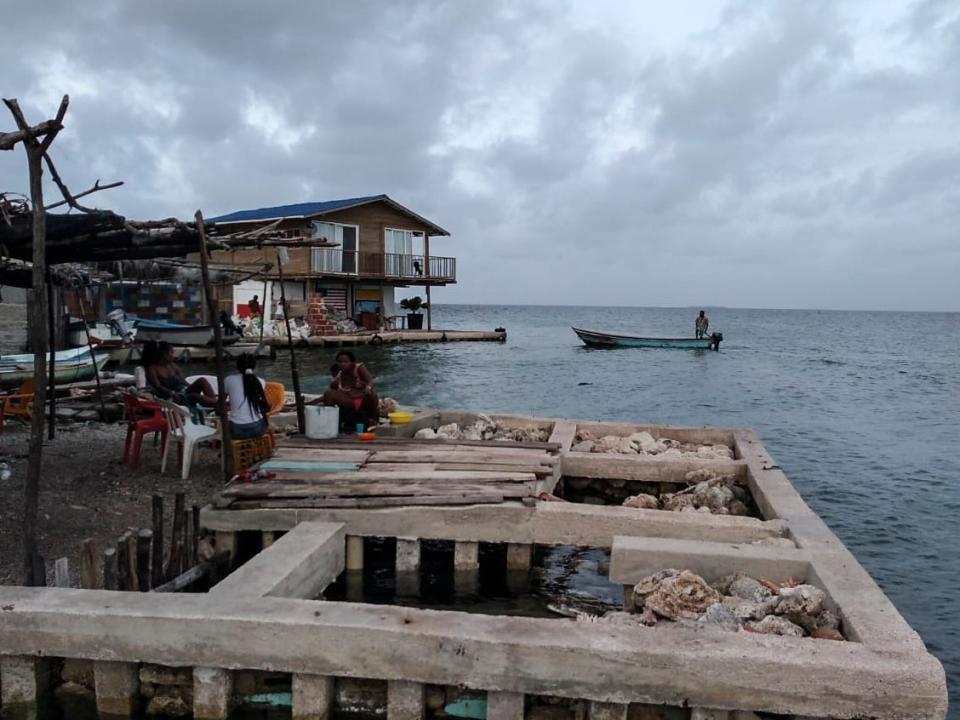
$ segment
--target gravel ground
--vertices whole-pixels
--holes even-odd
[[[115,543],[117,537],[129,527],[151,527],[151,494],[160,494],[167,498],[165,515],[168,525],[164,536],[169,538],[174,493],[187,492],[187,504],[205,505],[222,483],[218,453],[201,447],[195,457],[189,480],[182,482],[176,469],[169,466],[165,475],[160,474],[160,447],[153,447],[150,436],[145,438],[138,472],[121,463],[126,429],[124,424],[77,423],[58,427],[55,440],[45,442],[43,457],[38,535],[40,552],[46,560],[49,578],[55,558],[66,556],[70,562],[73,585],[78,586],[80,543],[86,538],[94,538],[99,551]],[[8,462],[14,472],[10,480],[0,482],[0,584],[20,584],[22,580],[22,537],[23,489],[26,476],[29,430],[15,421],[8,422],[6,432],[0,435],[0,460]]]

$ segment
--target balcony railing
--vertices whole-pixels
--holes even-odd
[[[427,264],[425,256],[417,255],[369,253],[323,248],[313,248],[311,268],[316,273],[365,277],[408,280],[414,282],[422,280],[456,281],[456,258],[431,256]]]

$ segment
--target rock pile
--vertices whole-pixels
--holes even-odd
[[[588,431],[579,431],[571,450],[577,452],[654,456],[661,458],[735,459],[731,448],[723,444],[701,445],[694,443],[685,443],[669,438],[655,439],[650,433],[643,431],[627,436],[608,435],[597,438]]]
[[[823,639],[844,640],[840,630],[840,620],[837,614],[825,607],[826,596],[823,590],[811,585],[790,581],[779,586],[767,580],[758,580],[742,573],[727,576],[708,584],[701,576],[689,571],[669,568],[644,578],[633,587],[636,620],[645,625],[652,625],[664,620],[730,631],[743,631],[797,637],[813,637]]]
[[[550,434],[549,430],[537,428],[517,428],[499,424],[484,414],[478,414],[475,421],[469,425],[456,423],[442,425],[436,429],[426,428],[417,431],[414,437],[420,439],[486,440],[524,442],[548,442]]]
[[[622,504],[626,507],[649,509],[659,509],[677,512],[693,512],[745,516],[750,514],[747,503],[749,499],[747,490],[736,483],[736,479],[733,475],[717,473],[707,469],[699,469],[686,474],[685,479],[689,486],[675,493],[662,493],[658,496],[642,493],[626,498]]]

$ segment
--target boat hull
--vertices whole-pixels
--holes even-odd
[[[717,334],[710,337],[700,338],[678,338],[627,336],[576,328],[572,328],[577,335],[588,347],[601,348],[655,348],[708,350],[717,348],[722,337]]]
[[[94,375],[94,360],[87,351],[86,355],[77,355],[61,360],[61,352],[56,353],[55,376],[57,383],[67,383],[89,378]],[[15,386],[34,378],[33,355],[20,355],[18,356],[8,356],[0,362],[0,386]],[[111,357],[107,354],[96,354],[96,368],[102,370]],[[21,362],[6,362],[11,357],[28,359]]]
[[[160,327],[152,325],[147,326],[138,323],[136,331],[136,342],[143,342],[149,341],[166,342],[176,346],[183,346],[200,347],[214,344],[214,330],[211,326]],[[221,339],[224,345],[231,344],[239,340],[239,336],[225,336]]]

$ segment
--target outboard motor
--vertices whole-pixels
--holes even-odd
[[[121,337],[124,344],[130,344],[134,338],[134,332],[127,321],[125,313],[123,309],[118,308],[108,313],[106,318],[108,323],[117,333]]]
[[[719,346],[723,339],[723,334],[718,332],[713,332],[710,337],[711,343],[711,348],[715,351],[719,351]]]

